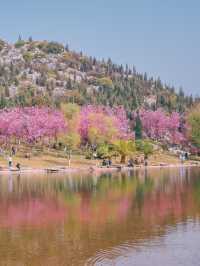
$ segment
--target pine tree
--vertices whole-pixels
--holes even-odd
[[[68,52],[69,52],[69,45],[67,43],[65,46],[65,51]]]
[[[134,127],[135,134],[135,138],[138,139],[142,139],[142,123],[138,112],[137,114],[135,124],[135,129]]]

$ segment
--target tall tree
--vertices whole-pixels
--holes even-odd
[[[134,129],[135,133],[135,138],[137,139],[141,139],[142,137],[142,124],[139,114],[139,113],[138,111],[136,117],[135,121],[135,125]]]
[[[187,132],[189,137],[193,144],[200,148],[200,105],[198,105],[194,107],[188,112],[187,120],[188,128]]]

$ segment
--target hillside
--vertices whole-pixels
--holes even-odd
[[[0,40],[0,108],[12,106],[21,106],[44,105],[57,106],[62,102],[75,102],[81,105],[91,103],[109,105],[123,105],[128,112],[140,106],[146,106],[153,109],[162,107],[169,111],[176,110],[182,112],[193,103],[193,97],[185,97],[181,89],[178,95],[174,88],[165,85],[158,79],[148,78],[146,73],[143,75],[136,72],[135,68],[131,69],[127,66],[118,65],[112,62],[111,59],[99,61],[95,58],[86,56],[80,53],[69,50],[68,46],[65,47],[61,44],[55,42],[39,41],[34,41],[30,38],[27,42],[20,38],[15,44],[10,44],[4,41]]]

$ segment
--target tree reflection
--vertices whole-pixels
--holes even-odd
[[[22,246],[31,248],[37,244],[45,249],[46,255],[43,261],[48,261],[48,255],[57,256],[68,263],[78,265],[78,259],[84,259],[99,249],[117,245],[126,241],[130,241],[134,243],[157,236],[165,234],[166,227],[170,225],[175,226],[178,222],[183,222],[192,217],[196,220],[200,212],[200,189],[199,170],[195,168],[182,170],[174,168],[175,169],[138,170],[127,173],[120,172],[97,175],[62,176],[58,175],[25,177],[21,176],[0,177],[0,231],[1,235],[0,244],[9,242],[9,246],[20,255],[25,257]],[[17,242],[13,241],[10,235],[19,232],[19,238]],[[0,251],[2,260],[7,254]],[[38,258],[37,264],[42,263]]]

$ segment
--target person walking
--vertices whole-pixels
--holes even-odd
[[[13,145],[11,149],[12,151],[12,152],[13,157],[16,153],[16,150],[14,146]]]

